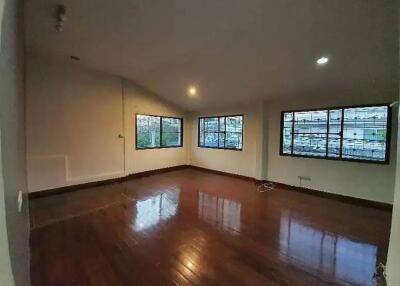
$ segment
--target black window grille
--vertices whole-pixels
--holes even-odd
[[[199,118],[198,125],[198,146],[200,147],[221,149],[236,150],[242,150],[243,144],[243,115],[234,115],[230,116],[225,116],[203,117]]]
[[[385,104],[383,105],[360,106],[354,107],[331,108],[295,111],[284,111],[281,115],[281,139],[280,154],[290,156],[359,161],[365,162],[389,163],[391,110],[389,105]]]
[[[153,149],[162,148],[183,147],[183,119],[179,118],[162,116],[144,115],[136,114],[136,149]]]

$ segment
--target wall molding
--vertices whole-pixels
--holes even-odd
[[[264,180],[264,182],[269,182],[274,184],[276,188],[285,190],[292,191],[304,194],[316,196],[320,197],[334,200],[342,202],[359,206],[379,209],[383,210],[392,211],[393,205],[388,203],[373,201],[365,199],[347,196],[340,194],[331,193],[317,190],[308,188],[289,185],[282,183],[272,181]]]
[[[190,165],[188,167],[190,168],[222,175],[253,181],[257,184],[267,183],[265,182],[273,183],[277,189],[281,189],[286,190],[297,192],[304,194],[311,195],[338,201],[359,206],[366,207],[374,208],[383,210],[392,211],[393,205],[388,203],[373,201],[365,199],[347,196],[339,194],[330,193],[308,188],[300,187],[272,181],[266,180],[261,180],[251,177],[230,173],[196,166]]]
[[[253,177],[242,175],[232,173],[210,169],[202,167],[191,165],[187,165],[187,167],[193,169],[208,172],[232,177],[246,180],[250,181],[254,181],[256,183],[260,184],[264,182],[263,180],[260,180]]]
[[[32,192],[28,194],[29,199],[32,199],[45,197],[65,193],[72,192],[94,187],[122,182],[130,179],[151,176],[149,175],[154,175],[172,171],[188,168],[188,165],[180,165],[158,169],[135,173],[120,177],[103,180],[98,181],[79,184],[63,186],[63,187],[56,188],[45,190],[40,191]]]
[[[273,183],[277,189],[292,191],[308,195],[311,195],[334,200],[363,207],[375,208],[387,211],[392,211],[393,205],[388,203],[373,201],[365,199],[352,197],[339,194],[330,193],[302,187],[288,185],[283,183],[265,180],[260,180],[252,177],[236,174],[201,167],[192,165],[180,165],[169,167],[130,174],[122,177],[87,183],[66,186],[52,189],[29,193],[29,199],[40,198],[63,193],[72,192],[93,187],[122,182],[131,179],[144,177],[184,169],[192,169],[236,178],[254,182],[256,184],[261,184],[267,182]]]

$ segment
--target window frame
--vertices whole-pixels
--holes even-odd
[[[198,146],[196,147],[202,148],[217,149],[224,150],[239,151],[243,151],[244,141],[244,115],[242,114],[235,114],[233,115],[228,115],[210,116],[206,116],[198,117]],[[219,147],[219,134],[218,137],[218,146],[206,146],[200,145],[200,119],[216,118],[218,122],[218,134],[222,133],[224,133],[219,131],[220,129],[220,118],[234,117],[238,117],[236,116],[241,116],[242,118],[242,125],[241,140],[242,144],[241,148],[235,148]],[[225,136],[225,141],[226,139],[226,119],[225,122],[225,132],[224,130]]]
[[[390,164],[390,151],[391,143],[392,121],[392,108],[390,107],[390,103],[384,103],[380,104],[371,104],[357,105],[343,106],[320,108],[301,109],[293,110],[289,110],[281,111],[280,128],[280,148],[279,152],[280,156],[293,157],[306,158],[327,160],[340,161],[345,161],[365,163],[374,164],[386,165]],[[297,154],[293,154],[293,147],[292,150],[292,154],[283,153],[283,140],[284,118],[284,114],[292,112],[293,117],[295,112],[322,111],[328,111],[327,130],[327,141],[328,143],[329,131],[329,110],[337,110],[341,108],[342,114],[341,122],[340,143],[340,152],[339,157],[317,156],[305,155]],[[346,109],[356,108],[373,107],[378,107],[381,106],[386,106],[388,109],[386,127],[387,125],[386,143],[385,156],[385,160],[383,161],[366,160],[362,159],[343,158],[342,149],[343,141],[344,111]],[[294,122],[294,117],[293,118],[292,132],[293,134]],[[294,137],[292,133],[292,142]]]
[[[157,115],[141,113],[136,113],[135,116],[135,149],[138,150],[160,149],[171,148],[182,148],[183,146],[183,139],[184,125],[184,121],[182,117],[166,116]],[[160,117],[160,146],[152,147],[148,147],[142,148],[138,147],[138,131],[137,124],[138,116]],[[180,120],[181,124],[180,141],[180,145],[168,146],[162,146],[162,119],[165,118],[176,119]]]

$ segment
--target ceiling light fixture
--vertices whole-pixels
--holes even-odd
[[[192,86],[189,86],[188,90],[188,94],[189,96],[194,97],[197,95],[197,91],[196,87]]]
[[[329,59],[328,57],[322,57],[318,59],[317,62],[318,65],[323,65],[327,63],[328,63]]]

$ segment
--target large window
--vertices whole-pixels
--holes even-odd
[[[376,105],[368,106],[318,109],[320,110],[288,111],[282,112],[281,117],[281,140],[280,155],[346,160],[385,163],[389,162],[390,130],[391,114],[389,105]]]
[[[235,115],[233,116],[225,116],[207,117],[203,117],[199,118],[199,124],[198,129],[199,133],[198,142],[198,146],[202,147],[223,149],[236,150],[242,150],[243,140],[243,115]]]
[[[183,119],[179,118],[159,116],[143,115],[136,115],[136,149],[166,148],[175,147],[182,147],[183,139]]]

